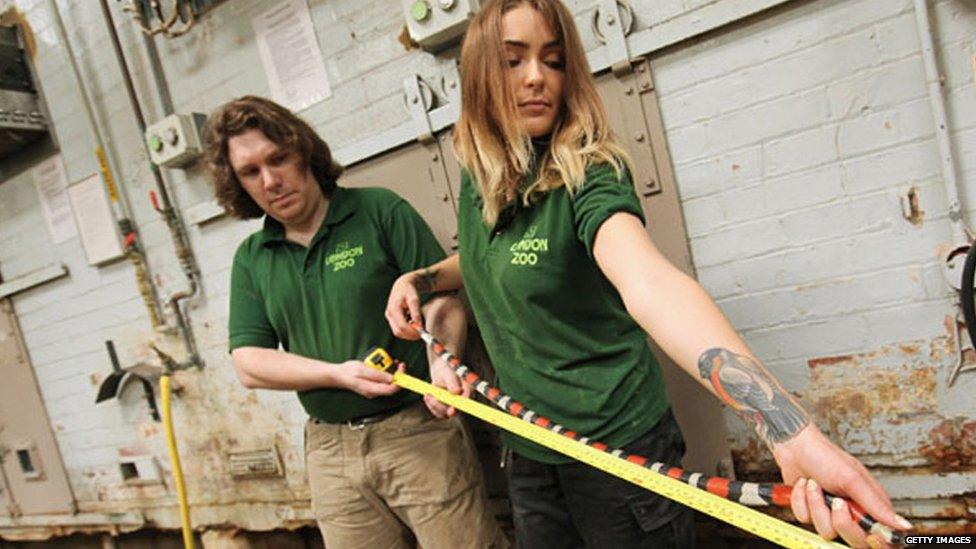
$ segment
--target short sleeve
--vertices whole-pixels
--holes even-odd
[[[229,351],[242,347],[277,348],[279,342],[276,334],[267,317],[264,300],[257,286],[254,282],[248,259],[248,241],[244,241],[236,252],[231,271],[230,306],[228,325],[229,343]]]
[[[593,244],[598,230],[604,221],[617,212],[626,212],[636,216],[645,224],[642,208],[626,169],[618,175],[610,164],[596,164],[587,168],[584,185],[573,196],[573,206],[574,224],[579,239],[584,245],[589,256],[593,256]]]

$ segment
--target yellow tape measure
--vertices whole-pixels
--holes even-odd
[[[745,506],[596,449],[508,414],[498,409],[447,391],[402,372],[394,372],[393,384],[422,395],[431,394],[441,402],[526,439],[561,453],[727,523],[787,548],[842,547],[838,544],[824,539],[813,533]],[[374,348],[363,361],[368,365],[382,371],[388,371],[395,362],[384,349]]]

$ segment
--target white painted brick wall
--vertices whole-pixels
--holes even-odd
[[[698,275],[756,352],[791,390],[803,391],[809,380],[808,358],[876,350],[886,344],[945,336],[944,316],[952,313],[952,296],[942,279],[941,257],[950,234],[925,80],[911,2],[865,0],[845,2],[823,0],[779,10],[771,16],[651,59]],[[972,54],[976,17],[955,0],[933,2],[933,17],[965,204],[972,204],[976,143]],[[898,194],[912,184],[919,189],[925,217],[919,228],[902,219]],[[730,419],[735,446],[743,446],[748,435]]]
[[[942,281],[938,252],[949,234],[911,0],[817,0],[788,6],[651,57],[698,276],[755,349],[790,389],[801,390],[808,381],[808,357],[869,350],[886,343],[938,336],[951,302]],[[139,390],[95,407],[92,375],[110,372],[103,341],[115,339],[124,364],[147,359],[150,339],[179,354],[179,342],[151,332],[128,263],[89,267],[77,239],[51,247],[29,175],[21,174],[0,183],[0,271],[8,279],[56,260],[69,266],[71,277],[15,296],[14,303],[75,492],[83,507],[97,507],[101,495],[87,477],[118,481],[118,447],[145,447],[166,462],[162,438],[140,436],[149,419]],[[302,113],[335,147],[354,143],[409,120],[400,95],[402,78],[417,73],[435,83],[454,57],[406,50],[396,41],[403,24],[398,0],[311,0],[309,5],[334,95]],[[114,158],[163,296],[185,287],[168,233],[146,198],[153,181],[99,11],[94,4],[58,1]],[[274,4],[271,0],[232,0],[209,13],[183,38],[157,41],[177,111],[207,112],[236,95],[269,93],[249,20]],[[204,294],[192,302],[192,322],[207,368],[192,381],[209,398],[190,410],[177,405],[177,420],[198,426],[182,435],[188,448],[201,447],[235,420],[224,415],[249,397],[236,381],[226,354],[226,324],[230,259],[238,242],[260,224],[223,219],[189,231],[204,279]],[[970,62],[976,18],[962,0],[937,0],[933,10],[965,203],[976,207],[976,94]],[[71,182],[95,173],[93,135],[44,0],[7,1],[25,12],[39,38],[38,66]],[[276,432],[273,417],[288,425],[289,450],[300,452],[302,411],[292,394],[263,391],[247,404],[262,426],[237,433],[243,441]],[[161,115],[139,36],[115,3],[110,1],[149,121]],[[676,17],[718,0],[634,0],[638,30]],[[185,209],[210,199],[210,186],[198,169],[185,174],[167,173],[177,205]],[[913,227],[901,218],[898,193],[909,184],[919,186],[926,215],[922,227]],[[596,0],[568,0],[588,49],[598,45],[589,27]]]

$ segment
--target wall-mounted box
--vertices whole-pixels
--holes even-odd
[[[480,6],[478,0],[401,0],[406,18],[409,34],[412,40],[428,50],[439,50],[455,45],[460,37],[465,31],[470,20],[478,10]]]
[[[175,114],[167,116],[146,129],[145,138],[151,161],[157,165],[172,168],[181,168],[193,162],[203,151],[202,134],[206,116],[199,113],[184,114]]]

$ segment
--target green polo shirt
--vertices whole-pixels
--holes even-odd
[[[383,314],[392,284],[402,273],[424,267],[446,257],[426,223],[407,202],[385,188],[337,188],[331,199],[326,217],[308,247],[286,240],[283,225],[266,216],[264,227],[243,241],[236,252],[231,273],[229,331],[229,349],[249,346],[282,349],[299,355],[336,363],[360,357],[373,346],[383,346],[395,357],[407,363],[410,374],[430,379],[423,342],[395,339]],[[299,399],[310,417],[336,422],[397,408],[420,398],[405,390],[392,396],[368,399],[346,389],[325,388],[298,392]]]
[[[574,431],[619,448],[636,439],[655,425],[669,406],[659,366],[647,345],[646,334],[627,312],[620,295],[603,274],[592,256],[592,245],[599,226],[615,212],[627,212],[643,219],[640,205],[628,177],[619,178],[608,164],[589,166],[584,186],[571,198],[564,187],[551,191],[528,207],[515,205],[504,211],[495,227],[487,228],[482,217],[482,201],[468,171],[463,172],[459,212],[459,251],[464,284],[501,389],[533,410]],[[505,442],[515,451],[534,460],[553,464],[569,462],[568,458],[516,436],[504,432]]]

